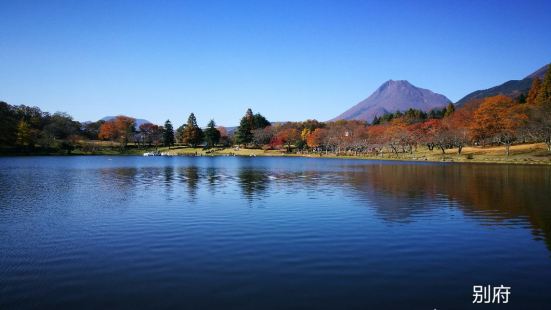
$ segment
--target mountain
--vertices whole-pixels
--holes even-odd
[[[143,119],[135,119],[136,122],[135,127],[136,129],[140,129],[139,128],[142,124],[151,123],[150,121]],[[116,116],[106,116],[100,119],[102,121],[108,121],[112,120],[116,118]]]
[[[528,92],[531,86],[533,79],[536,77],[543,79],[549,65],[544,66],[521,80],[511,80],[497,86],[488,89],[480,90],[475,91],[467,95],[461,99],[456,103],[456,106],[461,106],[470,101],[474,99],[479,99],[492,96],[499,95],[505,95],[511,97],[518,97],[520,94]]]
[[[451,102],[448,98],[443,95],[435,93],[427,89],[419,88],[404,80],[389,80],[381,85],[377,90],[366,99],[360,102],[331,121],[340,120],[362,120],[371,122],[375,116],[381,116],[387,113],[392,113],[398,111],[404,111],[410,108],[428,111],[437,108],[442,108]]]

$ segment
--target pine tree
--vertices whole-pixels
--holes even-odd
[[[536,100],[536,104],[537,104],[541,106],[551,106],[551,65],[548,65],[548,67],[543,81],[537,97]]]
[[[271,125],[271,123],[262,115],[258,113],[255,113],[253,117],[253,129],[262,129],[266,127]]]
[[[195,147],[201,143],[203,139],[203,134],[202,129],[198,127],[196,119],[194,113],[191,113],[186,124],[184,130],[183,128],[182,142],[191,146],[191,147]]]
[[[221,135],[219,131],[216,127],[214,120],[210,120],[204,133],[206,145],[207,149],[208,148],[214,147],[217,143],[218,145]]]
[[[163,140],[164,146],[168,146],[170,149],[170,146],[174,145],[175,139],[173,127],[169,119],[165,123],[164,127],[163,136]]]
[[[251,109],[249,108],[246,112],[245,116],[241,119],[239,127],[237,129],[236,136],[236,140],[238,144],[247,144],[252,142],[253,136],[252,131],[254,128],[253,126],[254,116]]]
[[[536,99],[541,88],[541,81],[537,76],[532,82],[532,84],[527,96],[526,101],[527,104],[534,104],[536,103]]]

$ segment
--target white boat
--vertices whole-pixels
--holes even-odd
[[[161,153],[154,151],[156,152],[146,152],[142,155],[145,156],[160,156],[161,154]]]

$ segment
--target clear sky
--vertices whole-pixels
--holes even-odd
[[[213,117],[220,125],[235,126],[248,107],[274,121],[315,119],[324,120],[332,118],[371,94],[380,84],[389,79],[407,79],[414,85],[442,93],[454,102],[471,91],[490,87],[511,79],[520,79],[551,61],[551,1],[294,1],[288,0],[266,1],[54,1],[0,0],[0,99],[11,104],[35,105],[48,112],[64,111],[81,121],[96,120],[107,115],[123,114],[160,123],[170,118],[177,127],[186,120],[190,112],[194,111],[201,126]]]

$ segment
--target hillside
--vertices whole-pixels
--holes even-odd
[[[479,99],[492,96],[499,95],[505,95],[511,97],[517,97],[523,93],[527,93],[531,86],[532,80],[536,77],[542,79],[546,72],[549,65],[546,65],[541,68],[530,74],[521,80],[510,80],[502,84],[487,89],[475,91],[467,95],[458,101],[457,100],[456,106],[461,106],[467,102],[475,99]]]

